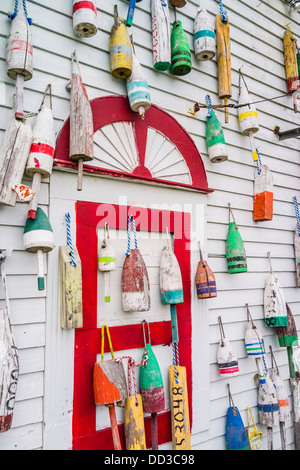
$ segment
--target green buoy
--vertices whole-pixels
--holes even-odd
[[[226,254],[228,270],[229,273],[236,273],[247,272],[247,262],[245,250],[242,238],[236,225],[235,221],[229,222],[228,232],[226,242]],[[229,203],[229,213],[232,213],[231,208]]]
[[[189,45],[187,37],[183,29],[181,21],[175,21],[173,24],[173,28],[171,34],[171,66],[170,71],[172,75],[182,76],[188,74],[191,70],[191,54]]]

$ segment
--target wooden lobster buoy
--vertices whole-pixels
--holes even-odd
[[[171,6],[179,8],[181,8],[187,4],[186,0],[170,0],[169,2]]]
[[[258,405],[260,424],[267,428],[268,449],[273,451],[273,428],[279,425],[279,406],[277,397],[276,393],[276,389],[268,373],[264,374],[264,382],[259,384],[258,399]]]
[[[228,99],[232,96],[231,77],[231,57],[230,34],[230,30],[228,18],[225,14],[217,14],[216,17],[216,31],[217,53],[218,75],[218,93],[220,99],[224,100],[225,112],[225,122],[228,123]]]
[[[41,183],[41,179],[50,177],[52,171],[56,141],[52,108],[52,99],[50,102],[50,107],[44,105],[44,100],[48,87],[50,87],[50,97],[51,95],[51,84],[49,84],[45,92],[44,98],[39,110],[33,129],[33,139],[26,167],[26,172],[29,176],[33,176],[33,182],[32,187],[35,193],[33,200],[32,200],[28,214],[28,217],[34,219],[36,216],[36,212],[38,201],[38,197]]]
[[[70,141],[69,156],[70,160],[78,163],[78,169],[77,190],[82,191],[83,162],[93,160],[94,145],[93,140],[94,129],[93,128],[93,117],[91,107],[84,83],[83,83],[75,50],[72,55],[72,71],[71,88],[70,111]],[[75,60],[77,64],[77,71],[75,67]]]
[[[247,272],[247,263],[246,254],[242,238],[236,225],[234,218],[233,217],[233,222],[230,222],[230,212],[233,216],[230,204],[229,205],[229,224],[227,236],[226,241],[226,253],[228,272],[231,273],[236,273]]]
[[[248,357],[261,358],[265,355],[265,348],[263,338],[259,330],[254,323],[250,315],[248,304],[246,304],[247,310],[248,321],[247,322],[247,328],[245,332],[245,346]]]
[[[108,407],[112,431],[113,442],[115,450],[122,450],[118,428],[115,409],[115,404],[120,405],[128,396],[128,392],[124,368],[122,361],[115,361],[114,354],[109,331],[107,325],[103,325],[101,328],[101,362],[97,362],[94,364],[93,375],[93,381],[94,399],[96,405],[104,405]],[[112,359],[104,361],[104,332],[106,331],[110,349]]]
[[[169,69],[171,65],[171,51],[170,28],[170,17],[169,13],[168,0],[160,1],[162,0],[152,0],[151,3],[152,28],[153,50],[153,65],[156,70],[164,71]]]
[[[161,371],[156,357],[151,346],[150,329],[148,323],[144,320],[142,324],[144,340],[144,348],[143,359],[145,363],[140,368],[139,382],[140,392],[142,398],[144,413],[151,413],[151,426],[152,446],[152,450],[158,450],[158,439],[157,416],[158,412],[164,411],[165,407],[165,402],[163,381]],[[144,323],[147,323],[148,335],[148,342],[146,342]]]
[[[173,365],[169,367],[169,386],[170,394],[171,416],[172,444],[172,450],[191,450],[191,436],[190,429],[189,408],[187,384],[186,369],[185,367],[177,365]]]
[[[283,327],[279,327],[277,328],[277,332],[279,344],[282,347],[292,348],[293,346],[297,346],[298,344],[298,337],[296,323],[290,308],[287,303],[286,305],[288,322],[287,326]]]
[[[126,312],[137,312],[150,310],[150,284],[147,269],[145,263],[138,247],[137,242],[134,217],[130,215],[128,219],[128,248],[123,266],[122,275],[122,283],[121,287],[122,291],[122,300],[123,310]],[[135,249],[130,249],[130,240],[131,220],[133,224],[135,242]]]
[[[24,81],[30,80],[32,78],[33,70],[33,50],[32,45],[31,30],[30,26],[32,22],[30,18],[27,17],[27,12],[24,1],[22,6],[18,8],[18,4],[16,1],[15,11],[10,17],[12,21],[7,41],[6,54],[6,71],[8,76],[16,81],[16,93],[15,104],[16,102],[15,117],[18,119],[23,119],[24,115],[23,110],[23,93]]]
[[[228,154],[225,142],[224,133],[221,125],[214,111],[209,109],[209,114],[207,115],[206,128],[206,144],[209,158],[212,163],[219,163],[224,161],[228,159]]]
[[[216,38],[213,26],[208,15],[207,11],[204,6],[199,6],[196,17],[194,21],[194,25],[193,29],[194,35],[194,44],[195,56],[198,61],[203,61],[210,60],[214,58],[216,54]]]
[[[135,54],[134,49],[133,41],[131,36],[132,45],[133,49],[132,60],[132,72],[131,76],[127,80],[127,91],[129,102],[131,108],[133,112],[138,112],[143,120],[145,116],[145,111],[151,107],[151,100],[149,91],[149,87],[144,74],[141,66]]]
[[[110,302],[110,272],[116,270],[116,257],[112,242],[109,237],[109,228],[106,222],[104,229],[104,237],[99,251],[98,264],[99,271],[104,273],[104,298],[105,302]]]
[[[221,338],[219,344],[217,352],[217,361],[220,375],[222,376],[231,377],[235,376],[239,374],[239,368],[237,356],[230,342],[226,339],[222,322],[221,318],[219,315],[218,320],[220,330],[220,334]]]
[[[195,280],[196,287],[198,299],[216,297],[217,295],[216,281],[213,273],[207,263],[203,258],[201,248],[200,251],[200,259],[196,273]]]
[[[175,20],[172,30],[171,35],[171,66],[170,70],[171,74],[178,76],[182,76],[188,74],[191,70],[191,54],[189,45],[187,37],[185,32],[182,26],[182,22]]]
[[[286,304],[282,288],[277,277],[273,273],[271,263],[270,254],[268,251],[268,255],[270,266],[270,273],[267,278],[265,283],[264,294],[264,308],[265,322],[266,326],[270,327],[274,327],[287,326],[288,322]]]
[[[135,11],[136,3],[140,2],[142,0],[129,0],[129,4],[127,16],[126,21],[126,26],[131,27],[133,22],[133,19]]]
[[[42,209],[38,207],[37,210],[35,219],[27,219],[24,230],[23,239],[24,249],[29,252],[33,253],[37,253],[38,257],[38,290],[44,290],[45,286],[44,281],[44,273],[43,254],[53,250],[54,246],[55,246],[54,241],[52,228],[50,224],[49,220],[45,213]]]
[[[253,213],[253,220],[257,221],[261,221],[272,220],[273,216],[273,177],[271,172],[266,165],[261,165],[255,169],[254,184],[254,190]]]
[[[73,0],[73,25],[74,31],[78,36],[83,37],[91,37],[95,35],[98,31],[97,22],[97,10],[95,5],[93,1]]]
[[[13,112],[4,135],[3,141],[0,153],[0,204],[11,206],[15,206],[17,195],[13,189],[15,185],[21,184],[26,164],[29,154],[33,136],[30,124],[16,119]]]
[[[110,69],[113,77],[121,79],[126,79],[131,75],[132,71],[132,49],[131,44],[128,33],[125,23],[124,19],[118,16],[118,10],[116,4],[114,7],[114,23],[111,31],[110,40]]]
[[[225,436],[226,442],[226,450],[235,450],[239,451],[244,450],[249,450],[248,442],[247,437],[246,430],[243,423],[239,410],[234,404],[230,390],[229,384],[227,384],[228,388],[229,402],[229,406],[227,411],[226,424]]]
[[[300,287],[300,216],[298,204],[296,195],[295,197],[294,195],[293,200],[294,204],[297,223],[295,228],[294,237],[294,252],[295,256],[296,274],[296,278],[297,286]]]
[[[160,288],[161,300],[163,304],[169,304],[171,312],[172,336],[172,342],[175,343],[179,341],[177,318],[176,304],[184,302],[183,293],[183,289],[181,273],[178,261],[170,245],[170,241],[168,237],[167,241],[167,245],[163,247],[160,263]]]
[[[296,40],[288,25],[283,37],[284,57],[286,76],[288,93],[294,93],[300,86],[300,80],[298,67],[297,56],[297,49]]]

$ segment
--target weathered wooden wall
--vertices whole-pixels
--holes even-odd
[[[225,420],[228,403],[226,381],[219,377],[216,362],[216,353],[219,336],[217,318],[221,314],[227,337],[232,340],[240,361],[240,375],[231,380],[231,391],[244,419],[246,406],[252,406],[257,419],[256,390],[253,380],[256,364],[246,357],[244,346],[244,334],[246,317],[245,302],[249,303],[253,317],[264,336],[267,348],[272,345],[282,376],[289,389],[286,351],[279,351],[276,334],[263,326],[263,289],[268,270],[267,250],[271,252],[274,270],[280,279],[288,302],[299,326],[300,293],[296,285],[293,245],[295,218],[292,198],[295,194],[300,202],[299,181],[299,142],[295,139],[279,142],[273,131],[276,124],[284,131],[300,124],[300,117],[293,112],[290,96],[257,104],[261,128],[256,137],[263,163],[269,165],[274,177],[274,216],[271,222],[253,223],[252,218],[252,204],[254,169],[248,138],[240,135],[236,110],[229,110],[229,123],[223,126],[229,151],[229,161],[219,164],[210,163],[206,152],[205,133],[206,110],[202,110],[193,118],[187,111],[195,101],[204,102],[205,95],[209,92],[213,102],[217,102],[216,60],[198,64],[194,57],[191,74],[176,79],[167,73],[154,71],[152,64],[152,49],[150,0],[144,0],[137,5],[132,31],[137,55],[149,80],[152,101],[175,117],[192,136],[202,156],[208,176],[209,185],[216,191],[207,197],[207,224],[206,229],[208,261],[216,276],[219,297],[206,302],[209,324],[209,347],[202,361],[210,365],[210,377],[201,370],[210,392],[210,411],[204,415],[205,426],[196,426],[191,445],[196,449],[225,449]],[[47,404],[53,370],[44,367],[51,367],[52,337],[46,318],[58,313],[49,300],[54,295],[55,283],[51,282],[46,291],[38,292],[36,280],[36,257],[23,251],[22,236],[28,207],[18,202],[15,208],[0,207],[0,247],[15,249],[6,266],[9,292],[12,302],[12,325],[20,355],[20,375],[12,430],[0,436],[0,449],[38,449],[44,447],[44,428],[58,411]],[[57,132],[69,114],[69,93],[65,88],[71,72],[71,54],[75,48],[81,63],[81,69],[90,99],[110,94],[126,94],[125,83],[112,77],[109,71],[109,34],[113,21],[113,0],[97,0],[99,32],[94,38],[81,40],[73,34],[71,13],[72,1],[50,0],[40,1],[32,0],[28,4],[28,14],[33,19],[34,75],[25,85],[24,107],[26,111],[35,112],[39,107],[46,85],[51,82],[52,86],[55,123]],[[241,66],[253,99],[257,100],[279,96],[286,92],[282,37],[287,22],[297,35],[300,13],[288,14],[288,8],[279,0],[264,0],[250,3],[245,0],[226,0],[224,5],[228,12],[231,28],[233,103],[238,103],[238,71]],[[13,12],[13,2],[0,0],[0,121],[1,139],[7,125],[15,84],[5,74],[5,52],[9,21],[6,14]],[[227,203],[230,202],[243,238],[248,258],[248,274],[228,275],[224,256],[228,217]],[[193,52],[192,29],[198,5],[196,1],[188,1],[187,5],[176,14],[182,22]],[[41,207],[48,211],[51,182],[45,181],[42,186]],[[61,436],[62,447],[69,448],[71,420],[69,416]],[[206,0],[205,6],[212,17],[219,12],[218,1]],[[287,435],[289,448],[293,448],[292,420],[289,422]],[[128,3],[124,0],[118,4],[120,14],[126,17]],[[275,448],[280,448],[279,430],[275,431]],[[69,395],[72,389],[72,373],[68,371]],[[156,188],[147,187],[148,203],[152,202],[151,192]],[[69,334],[66,351],[62,345],[61,352],[69,351],[72,339]],[[66,184],[74,187],[75,178],[65,178]],[[42,409],[46,399],[46,420]],[[218,112],[219,119],[224,123],[223,113]],[[55,271],[55,262],[51,261],[51,268]],[[175,16],[170,10],[171,22]],[[0,299],[4,298],[0,287]],[[269,354],[266,361],[270,366]]]

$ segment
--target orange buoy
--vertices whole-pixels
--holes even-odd
[[[273,180],[272,173],[266,165],[261,165],[255,170],[254,185],[254,190],[253,213],[253,220],[257,221],[261,221],[272,220],[273,216]]]
[[[201,248],[200,251],[200,259],[197,270],[195,278],[196,287],[198,299],[205,298],[216,297],[217,295],[216,282],[215,277],[213,273],[207,263],[203,258]]]

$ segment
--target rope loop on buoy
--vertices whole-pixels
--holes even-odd
[[[101,328],[101,362],[105,361],[104,360],[104,331],[106,330],[110,350],[112,359],[114,360],[114,353],[111,340],[109,329],[107,325],[103,325]]]
[[[131,246],[130,248],[131,240],[131,220],[132,222],[134,235],[135,249],[138,249],[137,239],[136,232],[135,220],[133,216],[131,214],[128,219],[128,238],[127,251],[126,256],[130,256],[131,252]]]
[[[257,160],[256,164],[257,164],[258,175],[260,175],[261,171],[262,162],[261,161],[260,153],[257,147],[256,150],[257,156]]]
[[[218,320],[220,333],[221,341],[221,345],[223,348],[224,344],[225,334],[223,325],[222,321],[221,316],[218,316]]]
[[[296,195],[295,197],[294,195],[293,200],[295,208],[296,217],[297,221],[298,235],[299,237],[300,235],[300,217],[298,204]]]
[[[41,111],[42,107],[43,107],[48,90],[49,90],[50,109],[52,110],[52,87],[51,83],[49,83],[46,88],[44,92],[42,101],[40,106],[39,111]]]
[[[227,23],[228,22],[228,18],[226,17],[227,13],[228,12],[224,9],[223,4],[223,0],[219,0],[220,10],[221,20],[223,23]]]
[[[208,107],[212,105],[212,101],[210,95],[207,94],[205,98],[206,105],[208,106]],[[212,109],[210,108],[208,108],[208,113],[206,117],[208,119],[212,117]]]
[[[70,264],[74,266],[75,268],[76,264],[75,259],[73,246],[71,234],[70,225],[71,222],[70,213],[66,213],[65,216],[66,225],[67,229],[67,245],[68,245],[70,249],[71,258]]]
[[[19,0],[15,0],[15,3],[14,10],[13,14],[8,15],[8,19],[9,17],[12,21],[17,16],[18,12]],[[32,25],[32,18],[29,18],[28,15],[26,3],[26,0],[22,0],[24,12],[29,25]]]
[[[229,224],[230,222],[230,216],[231,214],[234,224],[236,230],[237,228],[237,227],[233,213],[231,208],[231,204],[229,203],[228,202],[229,212]]]

